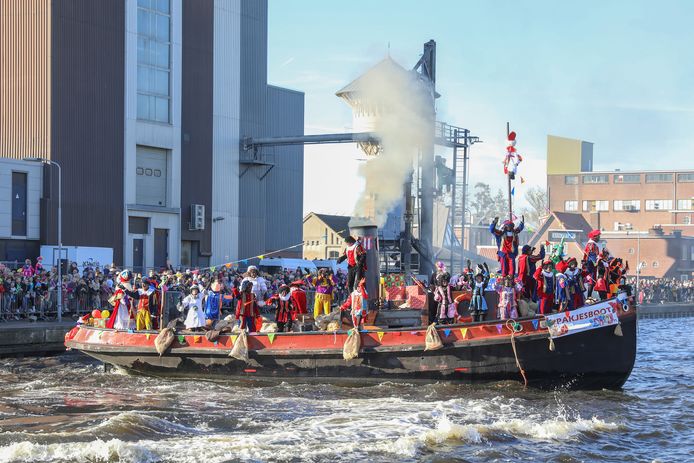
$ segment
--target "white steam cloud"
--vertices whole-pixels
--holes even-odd
[[[421,80],[415,72],[406,70],[389,59],[367,72],[359,81],[358,96],[356,100],[355,126],[360,125],[361,129],[374,131],[380,139],[381,152],[376,156],[370,156],[367,162],[360,167],[359,174],[365,179],[365,190],[355,205],[354,216],[373,219],[379,227],[383,226],[388,214],[403,197],[404,185],[418,157],[421,147],[429,147],[433,145],[434,123],[433,97],[431,88]]]

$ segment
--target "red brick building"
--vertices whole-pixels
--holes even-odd
[[[548,136],[547,147],[547,187],[550,216],[531,239],[529,244],[536,246],[543,242],[558,243],[564,236],[566,254],[581,258],[588,231],[595,228],[602,230],[602,237],[612,255],[619,256],[630,262],[633,275],[639,261],[642,265],[641,276],[690,278],[694,271],[694,170],[639,171],[631,170],[599,171],[593,170],[593,143],[560,137]]]

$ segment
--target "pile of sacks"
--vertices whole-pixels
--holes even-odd
[[[315,320],[315,324],[318,329],[322,331],[337,331],[341,329],[341,311],[337,310],[325,315],[319,315]]]

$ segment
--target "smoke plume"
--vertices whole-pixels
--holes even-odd
[[[404,184],[417,160],[421,147],[432,146],[434,127],[433,95],[430,86],[422,81],[417,73],[406,70],[388,59],[385,65],[378,65],[362,77],[359,82],[359,98],[362,117],[366,117],[365,125],[372,125],[369,129],[375,132],[380,140],[381,150],[377,156],[372,156],[359,168],[359,174],[365,179],[365,189],[355,206],[354,217],[369,217],[380,227],[384,225],[388,214],[403,198]]]

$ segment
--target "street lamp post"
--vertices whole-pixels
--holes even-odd
[[[58,169],[58,238],[58,264],[57,305],[57,314],[58,322],[62,321],[63,302],[62,297],[62,267],[61,263],[62,257],[62,187],[61,182],[62,178],[61,167],[57,162],[47,159],[39,157],[26,157],[24,161],[38,162],[49,165],[55,165]]]

